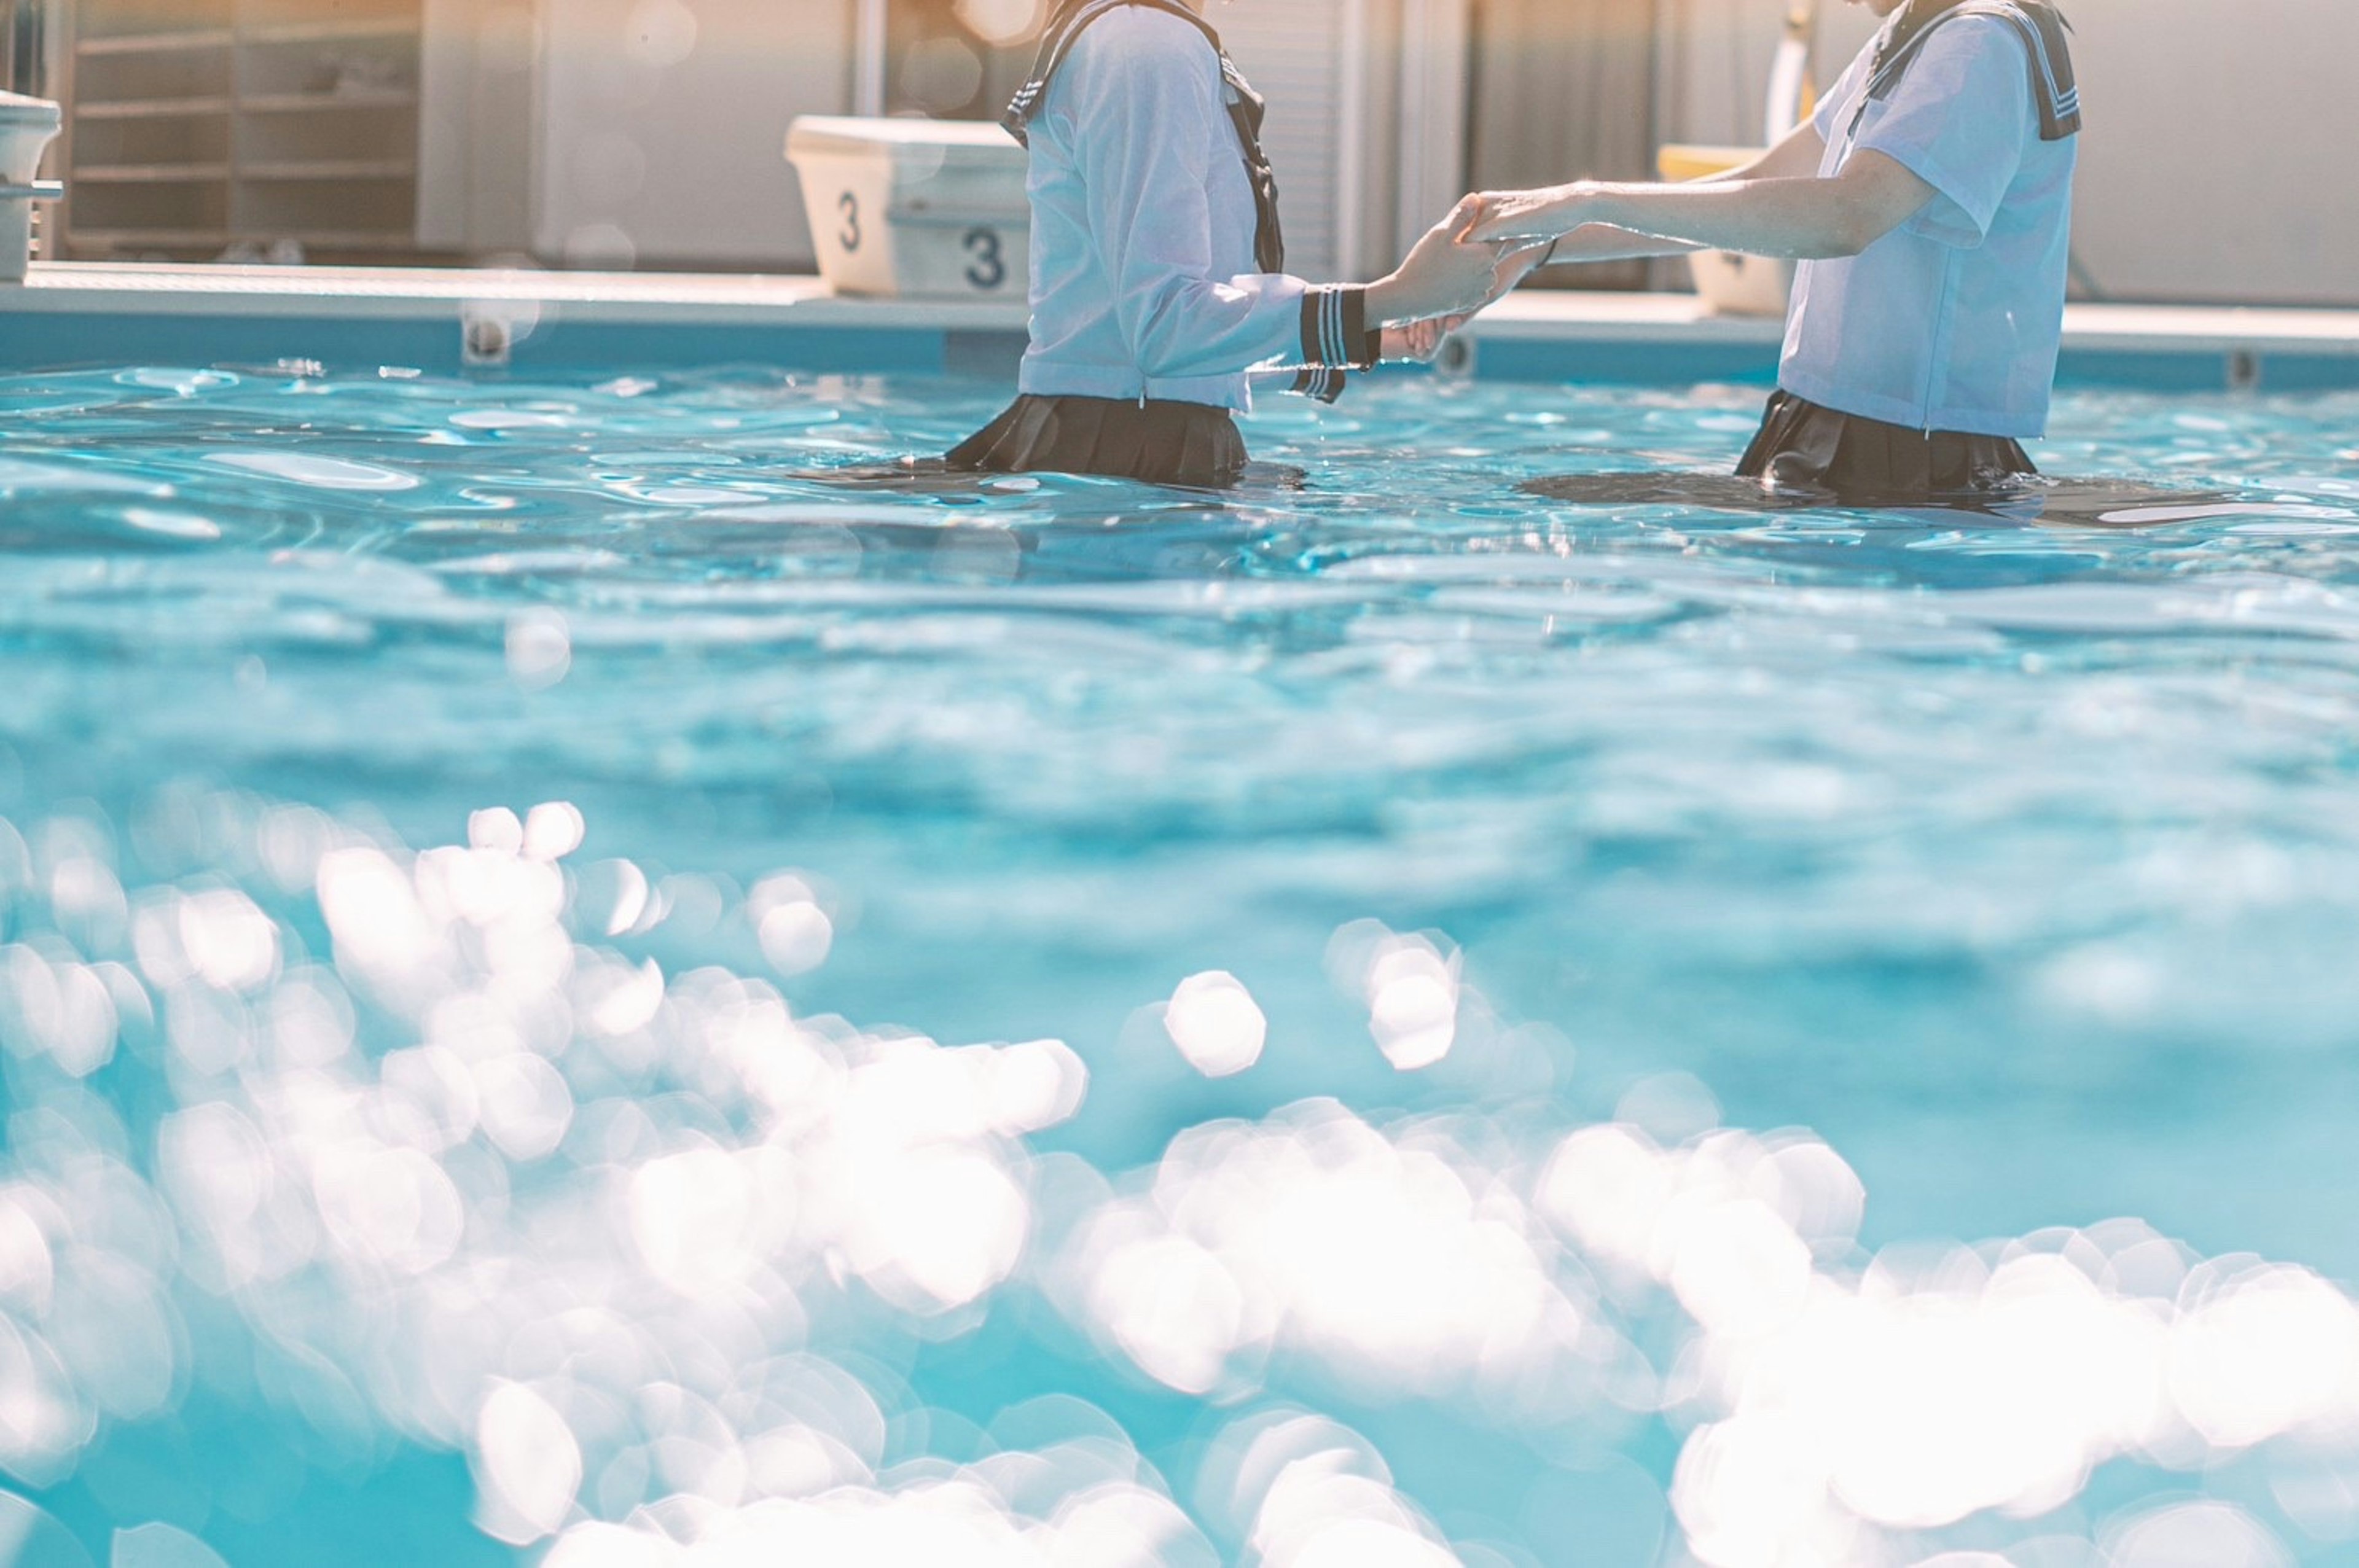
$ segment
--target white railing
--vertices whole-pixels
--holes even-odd
[[[888,0],[856,0],[854,17],[854,43],[853,63],[853,114],[873,118],[885,114],[887,77],[887,20]]]

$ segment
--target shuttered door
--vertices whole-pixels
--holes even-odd
[[[1278,176],[1290,271],[1317,280],[1342,278],[1360,269],[1340,237],[1365,199],[1364,160],[1346,149],[1363,135],[1369,41],[1360,16],[1364,0],[1237,0],[1207,10],[1234,59],[1271,105],[1264,139]]]
[[[1653,179],[1658,0],[1477,0],[1470,153],[1473,184],[1482,189],[1521,189],[1579,178]],[[1644,263],[1570,270],[1563,280],[1591,287],[1638,287],[1646,277]]]

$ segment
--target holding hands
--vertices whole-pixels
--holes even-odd
[[[1384,330],[1384,358],[1430,359],[1447,336],[1514,287],[1544,259],[1548,243],[1469,237],[1483,215],[1482,199],[1470,194],[1420,238],[1394,272],[1368,287],[1367,308],[1371,319],[1392,324]]]
[[[1465,198],[1452,216],[1472,207],[1460,231],[1461,239],[1472,244],[1549,243],[1592,221],[1588,212],[1602,191],[1594,181],[1575,181],[1568,184],[1526,190],[1484,192]]]
[[[1443,341],[1473,318],[1470,312],[1383,328],[1380,358],[1387,362],[1405,361],[1430,362],[1437,356]]]

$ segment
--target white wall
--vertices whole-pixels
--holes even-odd
[[[852,103],[851,0],[543,0],[543,81],[534,249],[548,262],[585,265],[740,265],[772,270],[808,270],[812,255],[799,186],[782,156],[787,126],[796,114],[845,114]]]
[[[2079,32],[2076,52],[2087,110],[2075,243],[2085,268],[2109,297],[2359,306],[2359,179],[2351,170],[2359,148],[2359,92],[2351,76],[2359,56],[2359,6],[2351,0],[2064,0]]]

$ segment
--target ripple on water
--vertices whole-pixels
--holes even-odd
[[[88,460],[73,462],[49,462],[0,456],[0,495],[23,497],[45,493],[131,494],[161,498],[172,493],[172,486],[158,480],[128,473]]]
[[[222,538],[222,530],[219,524],[205,517],[190,514],[134,507],[124,513],[125,520],[144,532],[162,536],[196,542],[211,542]]]
[[[421,481],[416,475],[373,463],[284,451],[259,450],[208,453],[205,461],[302,487],[323,490],[394,492],[417,489]]]
[[[456,427],[479,431],[500,432],[520,430],[569,428],[577,422],[577,416],[570,412],[563,414],[545,411],[494,408],[461,411],[451,416],[448,423]]]
[[[243,379],[234,373],[216,370],[190,370],[162,368],[136,368],[122,372],[114,378],[118,384],[148,390],[166,391],[185,397],[237,387]]]

